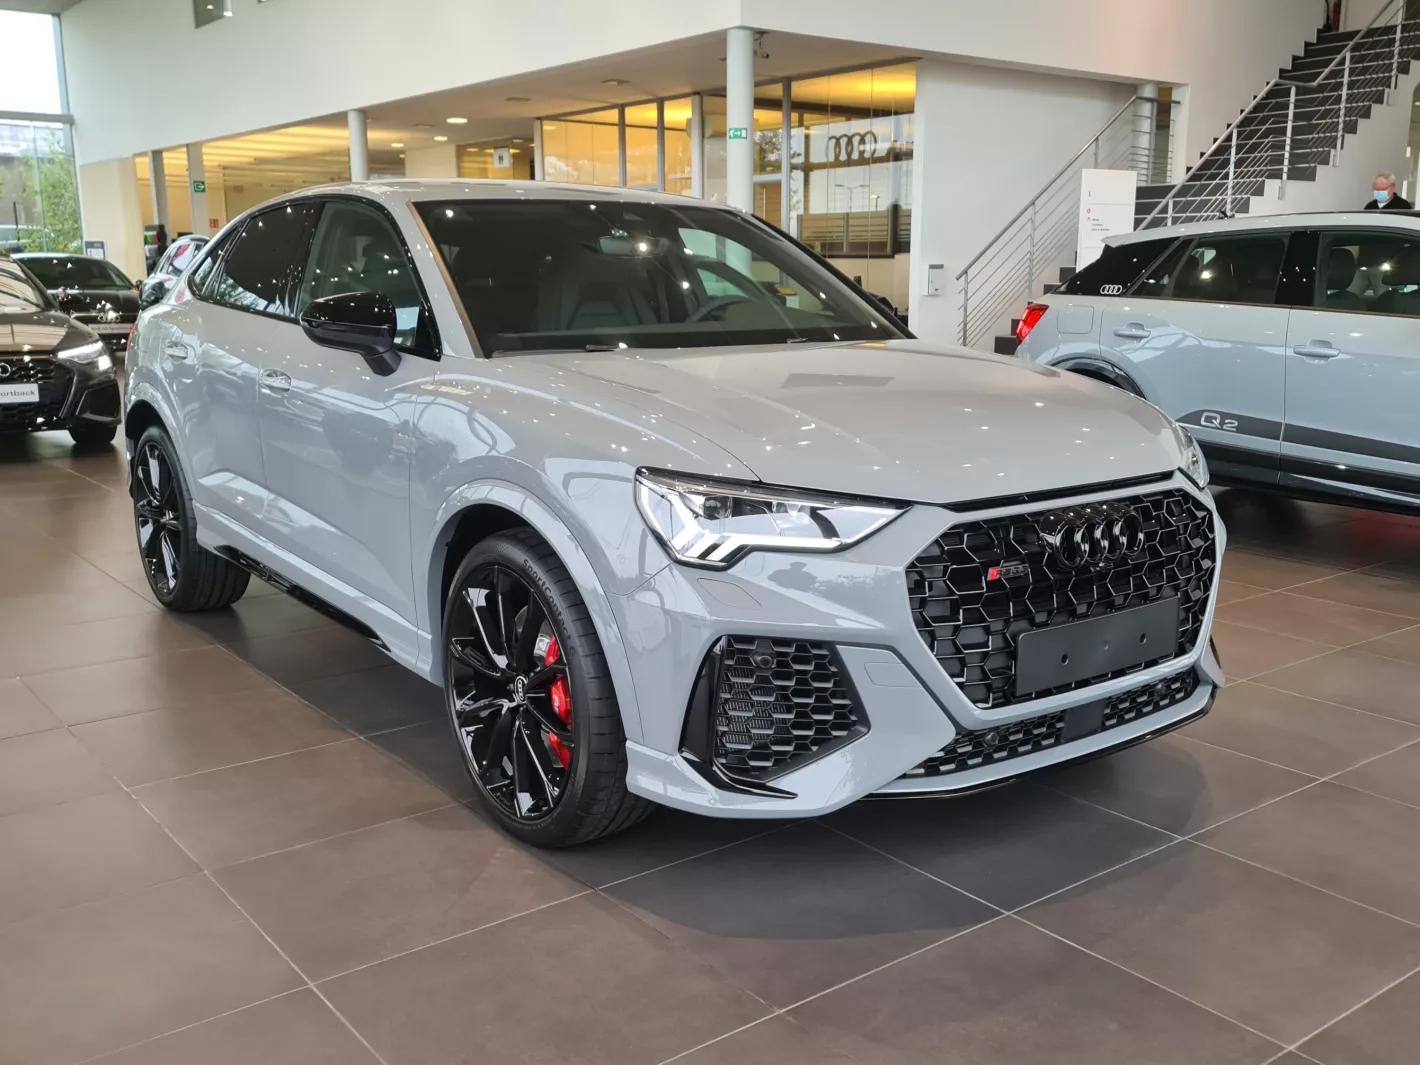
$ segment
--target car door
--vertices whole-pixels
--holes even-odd
[[[296,331],[289,304],[313,225],[315,205],[298,203],[255,214],[198,265],[186,298],[146,319],[143,328],[158,329],[157,349],[176,409],[181,446],[195,502],[219,512],[251,529],[260,526],[267,492],[259,432],[257,381],[263,351],[284,333]]]
[[[1196,433],[1217,473],[1270,481],[1276,478],[1283,415],[1284,359],[1289,309],[1276,300],[1289,234],[1274,232],[1197,236],[1161,260],[1129,295],[1111,301],[1101,316],[1101,352],[1130,371],[1148,398]]]
[[[263,353],[260,394],[262,440],[269,493],[264,526],[273,540],[338,582],[329,589],[336,604],[388,637],[392,615],[407,623],[412,638],[415,615],[410,558],[409,483],[415,409],[426,397],[438,363],[432,316],[403,240],[383,208],[352,199],[332,198],[324,203],[296,303],[303,308],[316,299],[356,291],[380,291],[390,298],[397,310],[399,366],[387,376],[378,375],[357,353],[318,345],[297,328]]]
[[[1391,494],[1420,495],[1420,332],[1420,232],[1377,227],[1320,232],[1313,306],[1293,309],[1288,335],[1285,426],[1282,447],[1282,470],[1287,481],[1303,484],[1320,481],[1381,500]]]

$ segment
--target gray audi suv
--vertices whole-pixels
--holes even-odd
[[[125,425],[138,546],[155,597],[176,611],[231,605],[255,574],[341,621],[444,690],[453,739],[482,798],[509,832],[540,845],[567,845],[624,829],[659,804],[721,817],[772,818],[819,815],[866,796],[949,795],[1138,742],[1205,714],[1223,677],[1209,640],[1223,540],[1202,455],[1187,433],[1151,405],[1073,374],[921,342],[830,265],[750,215],[675,196],[544,183],[391,181],[310,189],[252,210],[223,229],[163,301],[142,313],[130,353]]]

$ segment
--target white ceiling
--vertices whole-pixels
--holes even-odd
[[[0,10],[10,10],[33,13],[60,14],[75,4],[79,0],[0,0]]]

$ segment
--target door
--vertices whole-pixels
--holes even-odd
[[[1102,314],[1100,339],[1103,352],[1131,373],[1149,398],[1196,434],[1218,474],[1275,480],[1282,428],[1288,307],[1277,305],[1276,293],[1289,238],[1284,232],[1200,237],[1183,245],[1151,269],[1132,294],[1110,301]]]
[[[357,291],[383,292],[395,304],[400,329],[395,340],[403,357],[393,373],[382,377],[353,352],[317,345],[294,325],[286,341],[263,352],[260,393],[262,440],[269,492],[265,521],[266,535],[340,584],[324,590],[336,604],[392,640],[391,614],[414,626],[409,519],[409,480],[415,410],[425,396],[437,366],[431,314],[410,258],[389,217],[380,208],[353,200],[331,199],[324,204],[296,302],[302,308],[321,297]]]
[[[257,379],[263,352],[281,330],[290,330],[290,298],[314,223],[315,205],[304,203],[256,214],[221,248],[206,256],[193,275],[190,298],[144,321],[160,328],[159,352],[178,412],[182,450],[196,502],[220,512],[252,529],[260,524],[266,496],[265,472],[258,427]]]
[[[1376,228],[1321,232],[1314,307],[1294,309],[1289,329],[1286,368],[1286,406],[1282,461],[1284,475],[1353,489],[1380,499],[1391,493],[1420,496],[1420,342],[1420,235]]]

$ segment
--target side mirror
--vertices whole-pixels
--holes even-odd
[[[397,331],[397,313],[392,301],[385,294],[373,292],[352,292],[325,297],[312,301],[302,313],[300,319],[303,330],[312,341],[323,346],[352,351],[362,356],[376,374],[386,376],[394,372],[400,361],[400,356],[394,345],[394,338]]]

